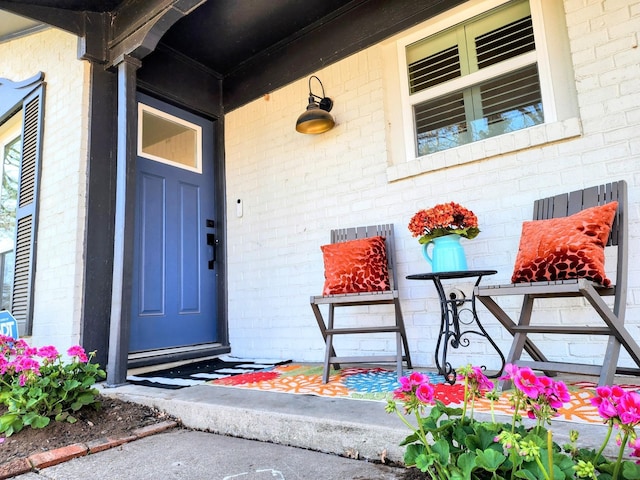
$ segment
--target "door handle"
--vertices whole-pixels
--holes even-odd
[[[216,243],[215,234],[211,233],[207,233],[207,244],[210,248],[210,258],[208,261],[208,269],[213,270],[214,268],[214,263],[216,259]]]

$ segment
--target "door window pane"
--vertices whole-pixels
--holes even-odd
[[[147,158],[201,173],[201,127],[143,104],[139,104],[138,155]]]

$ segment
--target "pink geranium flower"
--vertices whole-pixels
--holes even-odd
[[[626,392],[622,397],[618,405],[618,409],[620,420],[624,425],[635,425],[640,423],[640,395],[636,392]]]
[[[533,399],[537,398],[540,392],[542,386],[538,378],[532,370],[528,367],[519,368],[518,374],[513,379],[514,385],[526,395]]]
[[[564,382],[560,381],[556,381],[558,382],[554,382],[554,394],[564,403],[571,401],[571,395],[567,386]]]
[[[407,412],[422,408],[426,404],[433,404],[435,396],[435,389],[429,382],[429,377],[419,372],[412,372],[408,378],[404,376],[399,378],[400,387],[393,391],[393,399],[402,401],[405,405],[405,409]]]
[[[567,386],[561,381],[555,381],[546,376],[538,378],[542,388],[539,394],[544,396],[549,406],[555,409],[561,408],[565,403],[570,401],[570,395]]]
[[[506,375],[501,379],[511,380],[516,388],[516,396],[519,395],[520,401],[517,407],[525,409],[528,417],[532,419],[536,419],[540,422],[549,422],[551,418],[558,415],[557,410],[571,399],[567,386],[561,381],[557,382],[546,376],[536,376],[534,372],[528,367],[521,367],[511,364],[507,364],[504,369]]]
[[[632,450],[630,454],[631,457],[640,457],[640,439],[636,438],[629,440],[628,445]],[[636,463],[640,465],[640,460],[637,460]]]
[[[475,366],[471,368],[473,372],[471,378],[479,392],[482,393],[493,390],[494,386],[493,382],[489,380],[480,367]]]
[[[597,387],[596,392],[597,396],[590,400],[591,404],[597,408],[599,414],[604,420],[608,420],[617,416],[617,410],[615,405],[612,401],[611,388],[607,386],[603,387]]]
[[[609,424],[611,429],[614,425],[621,430],[616,439],[616,443],[621,446],[630,438],[628,445],[635,450],[631,456],[637,456],[640,452],[635,431],[635,427],[640,424],[640,393],[633,391],[626,391],[618,386],[609,387],[605,386],[596,388],[596,396],[591,401],[592,405],[596,406],[601,417]],[[624,441],[620,436],[624,434]]]
[[[427,377],[423,374],[419,372],[412,372],[409,377],[409,380],[412,387],[414,386],[418,386],[428,381],[428,377]]]
[[[76,357],[80,362],[85,363],[89,360],[86,354],[84,349],[80,345],[76,345],[71,347],[67,350],[67,354],[72,357]]]
[[[50,362],[55,361],[58,357],[59,354],[57,350],[54,346],[45,346],[40,348],[39,347],[37,354],[41,357],[45,359]]]
[[[428,404],[433,402],[434,398],[435,389],[431,384],[427,383],[421,383],[416,389],[416,396],[419,401],[423,403],[427,403]]]
[[[14,368],[15,373],[24,372],[32,372],[36,375],[40,375],[39,374],[40,365],[38,361],[30,357],[20,356],[13,362]]]
[[[412,390],[412,385],[408,377],[399,377],[400,388],[395,391],[398,392],[408,392]]]
[[[488,392],[494,390],[494,383],[488,379],[481,367],[474,366],[469,366],[458,369],[459,374],[457,375],[457,379],[465,382],[466,387],[468,390],[468,394],[472,397],[483,397]]]
[[[518,371],[519,371],[519,367],[517,365],[513,364],[506,364],[503,369],[504,373],[504,374],[501,378],[501,380],[511,380],[516,376]]]
[[[528,418],[534,420],[540,417],[541,406],[539,404],[531,404],[529,408],[526,413]]]
[[[410,392],[416,387],[425,382],[426,378],[428,378],[419,372],[412,372],[408,378],[404,376],[399,378],[400,388],[401,392]]]
[[[0,375],[4,375],[8,370],[11,365],[11,363],[4,357],[0,357]]]

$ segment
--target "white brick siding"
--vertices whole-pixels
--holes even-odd
[[[437,335],[440,311],[434,288],[430,283],[405,280],[407,274],[430,271],[407,227],[413,212],[446,201],[458,201],[478,214],[482,234],[472,242],[463,240],[470,268],[498,269],[486,282],[509,282],[523,222],[530,219],[534,199],[622,178],[629,182],[629,289],[626,322],[633,336],[640,339],[640,140],[640,52],[637,29],[640,18],[640,2],[629,0],[610,1],[566,0],[565,5],[580,117],[470,144],[461,158],[451,151],[408,162],[390,158],[388,117],[385,108],[385,63],[382,45],[375,46],[315,73],[323,82],[326,94],[334,100],[335,129],[318,136],[296,134],[294,121],[306,106],[308,78],[301,79],[225,116],[228,209],[229,325],[233,354],[249,357],[288,358],[298,361],[321,361],[324,346],[307,299],[322,290],[323,264],[319,246],[328,242],[331,228],[390,222],[395,224],[399,287],[412,355],[417,366],[434,366],[433,352]],[[602,338],[593,337],[588,343],[550,337],[541,341],[552,359],[573,358],[585,363],[595,363],[604,350]],[[539,313],[563,323],[587,322],[592,313],[581,301],[553,302]],[[392,339],[365,335],[339,339],[339,353],[381,353],[392,346]],[[453,366],[471,362],[496,368],[498,362],[490,347],[472,338],[473,346],[450,354]],[[511,337],[480,305],[480,316],[488,331],[506,353]],[[337,315],[352,324],[381,319],[381,306],[370,313],[363,307],[351,315],[339,309]],[[500,300],[513,313],[519,311],[519,299]],[[236,217],[236,199],[244,201],[244,217]],[[632,365],[625,353],[621,364]],[[461,285],[470,294],[471,284]]]
[[[42,71],[45,75],[45,122],[43,142],[39,213],[37,263],[35,280],[34,325],[31,343],[35,345],[54,344],[61,350],[79,342],[83,276],[83,248],[85,212],[87,121],[87,63],[77,60],[77,37],[54,28],[0,44],[0,77],[20,82]]]

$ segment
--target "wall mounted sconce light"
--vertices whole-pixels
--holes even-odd
[[[335,121],[330,112],[333,106],[333,102],[330,98],[325,97],[324,88],[319,78],[312,75],[309,79],[309,103],[305,112],[300,115],[296,123],[296,131],[306,134],[319,134],[327,131],[334,127]],[[322,97],[318,96],[312,93],[311,88],[311,80],[315,78],[322,88]]]

